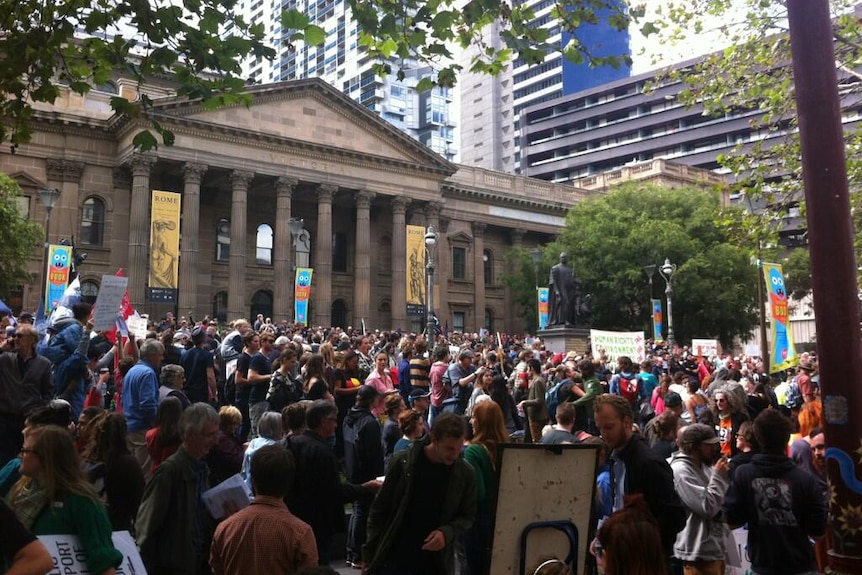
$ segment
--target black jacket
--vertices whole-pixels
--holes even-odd
[[[374,479],[384,474],[384,453],[382,439],[382,430],[379,422],[367,408],[357,406],[352,408],[345,418],[343,426],[343,432],[345,455],[345,471],[349,482],[356,484],[361,484]]]
[[[333,450],[324,438],[311,431],[306,431],[302,434],[290,436],[286,441],[286,448],[293,454],[296,466],[295,477],[285,500],[289,508],[296,516],[310,525],[317,539],[323,541],[330,539],[335,533],[344,531],[344,504],[357,498],[365,492],[361,487],[340,481],[337,459]]]
[[[659,524],[665,556],[671,557],[677,534],[686,526],[687,512],[674,488],[673,473],[667,461],[651,451],[645,442],[638,436],[633,436],[630,441],[614,456],[624,463],[626,469],[624,491],[626,495],[640,493]]]
[[[797,466],[785,455],[755,454],[750,463],[742,465],[736,470],[722,508],[731,527],[748,523],[748,545],[753,571],[767,575],[792,575],[816,570],[814,550],[808,538],[823,536],[827,518],[827,503],[815,477]]]

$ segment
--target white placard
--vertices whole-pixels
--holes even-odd
[[[91,572],[86,563],[86,553],[79,538],[74,535],[45,535],[38,537],[48,550],[54,561],[54,568],[48,575],[89,575]],[[114,546],[123,556],[122,562],[116,570],[117,575],[146,575],[146,570],[137,548],[134,540],[128,531],[119,531],[111,533]]]
[[[718,356],[720,347],[717,340],[709,339],[693,339],[692,341],[691,352],[696,356],[701,356],[705,358],[714,357]]]
[[[644,361],[646,357],[644,332],[616,332],[590,329],[590,333],[593,357],[599,357],[603,352],[612,363],[618,356],[627,356],[637,363]]]
[[[147,319],[143,317],[131,316],[126,321],[127,326],[131,335],[134,336],[135,340],[141,340],[146,339],[147,331]]]
[[[744,349],[744,354],[750,357],[760,357],[761,353],[761,347],[757,344],[745,344]]]
[[[102,278],[98,296],[94,306],[92,318],[94,325],[94,330],[101,331],[109,330],[113,329],[116,323],[117,315],[129,282],[127,277],[111,275],[103,275]]]
[[[213,518],[218,519],[249,506],[251,499],[251,494],[245,482],[239,473],[237,473],[214,487],[202,493],[202,499],[208,510]]]

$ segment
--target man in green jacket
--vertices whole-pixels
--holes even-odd
[[[463,418],[452,413],[443,413],[435,418],[430,435],[415,442],[406,450],[395,455],[383,485],[370,510],[367,526],[367,540],[363,549],[364,573],[375,575],[450,575],[454,573],[454,544],[457,537],[471,527],[475,517],[477,497],[474,471],[460,455],[467,429]]]
[[[208,403],[195,403],[183,412],[179,425],[182,443],[177,452],[160,465],[146,489],[136,519],[137,544],[148,573],[167,575],[194,575],[206,567],[209,556],[208,544],[212,534],[209,517],[200,496],[208,487],[209,469],[203,460],[215,442],[219,428],[219,415]]]

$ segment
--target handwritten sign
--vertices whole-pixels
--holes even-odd
[[[86,552],[79,538],[74,535],[48,535],[39,536],[39,540],[46,546],[54,561],[54,568],[48,575],[89,575],[91,572],[87,564]],[[115,548],[122,553],[123,557],[121,564],[116,570],[117,575],[146,575],[146,571],[134,540],[128,531],[120,531],[112,533],[112,540]]]
[[[103,275],[98,297],[94,306],[93,315],[94,329],[100,331],[104,331],[113,329],[117,319],[117,315],[127,288],[129,278],[125,277],[112,275]]]

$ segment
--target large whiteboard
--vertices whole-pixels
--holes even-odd
[[[596,488],[596,470],[599,446],[585,444],[559,445],[508,444],[500,446],[498,457],[499,488],[495,508],[491,566],[490,573],[497,575],[517,575],[520,569],[521,537],[525,527],[534,522],[553,521],[570,521],[575,525],[578,535],[576,574],[584,573],[586,555],[589,543],[588,537],[590,516]],[[541,558],[556,557],[564,560],[570,547],[564,533],[550,529],[543,529],[531,532],[527,541],[526,564],[527,572],[531,574]]]

